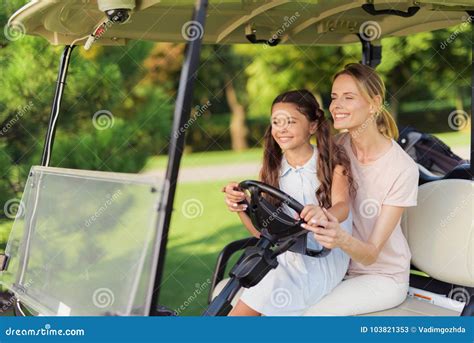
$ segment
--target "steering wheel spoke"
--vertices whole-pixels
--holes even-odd
[[[247,198],[244,202],[248,205],[246,212],[249,216],[254,226],[260,233],[264,237],[274,244],[279,246],[275,249],[275,253],[280,254],[287,250],[315,257],[324,257],[331,251],[324,247],[320,250],[307,249],[307,231],[300,226],[305,220],[292,218],[287,212],[286,206],[300,214],[305,207],[289,195],[278,189],[262,182],[251,180],[247,180],[240,183],[239,186],[246,194]],[[277,200],[272,202],[267,196]]]

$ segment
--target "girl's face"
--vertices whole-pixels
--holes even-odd
[[[352,130],[359,127],[365,123],[367,125],[371,117],[374,113],[374,106],[369,103],[363,96],[358,89],[357,85],[353,78],[349,75],[342,74],[335,79],[332,86],[331,98],[332,100],[329,109],[334,121],[334,128],[339,130],[344,129]]]
[[[299,112],[296,105],[291,103],[276,103],[272,109],[272,116],[271,120],[272,126],[272,135],[275,140],[283,151],[296,149],[306,144],[309,144],[310,137],[316,132],[316,122],[310,122],[305,115]]]

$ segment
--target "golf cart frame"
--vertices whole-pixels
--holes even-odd
[[[157,316],[166,314],[159,305],[160,288],[165,262],[168,237],[180,165],[185,145],[185,135],[171,135],[169,149],[169,156],[160,203],[158,221],[155,228],[156,235],[153,243],[152,274],[147,303],[147,313],[151,316]],[[199,39],[187,40],[185,56],[180,77],[173,119],[173,132],[178,132],[189,119],[191,111],[194,87],[198,71],[201,47],[203,40],[201,36]],[[66,45],[61,56],[57,79],[57,83],[52,104],[48,126],[45,138],[41,161],[41,166],[48,167],[50,163],[58,120],[70,62],[75,45]],[[242,249],[256,245],[258,240],[253,237],[230,243],[220,254],[212,280],[209,302],[211,302],[213,292],[216,286],[224,277],[227,264],[231,256]],[[375,67],[381,63],[382,53],[382,46],[373,44],[371,40],[365,40],[363,36],[357,34],[362,46],[362,52],[361,63]],[[400,20],[416,15],[420,6],[410,6],[407,11],[388,9],[381,10],[375,8],[374,3],[369,1],[361,8],[372,16],[386,15],[399,16]],[[197,0],[192,15],[192,21],[204,28],[208,6],[208,0]],[[265,44],[271,46],[278,45],[280,40],[258,38],[256,29],[246,33],[246,39],[253,44]],[[462,171],[453,171],[454,178],[459,175],[468,176],[473,180],[474,171],[472,165],[461,166]],[[472,73],[471,96],[471,113],[474,113],[474,55],[471,62]],[[474,315],[474,296],[463,310],[462,315]],[[17,315],[26,315],[19,300],[15,300],[14,308]],[[8,255],[0,256],[0,271],[8,268]],[[474,154],[474,131],[471,124],[470,158],[471,162]],[[474,41],[474,11],[465,11],[471,17],[471,33]],[[472,48],[474,52],[474,43]]]

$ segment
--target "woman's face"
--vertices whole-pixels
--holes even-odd
[[[290,150],[298,148],[305,144],[309,143],[310,136],[316,132],[316,122],[310,122],[305,115],[299,112],[295,104],[289,103],[278,103],[273,106],[272,111],[271,124],[272,122],[272,135],[282,150]]]
[[[374,112],[373,106],[364,98],[358,89],[357,85],[353,78],[349,75],[342,74],[335,79],[332,86],[331,98],[332,100],[329,109],[334,121],[334,128],[339,130],[344,129],[352,130],[359,127],[365,123],[367,124]]]

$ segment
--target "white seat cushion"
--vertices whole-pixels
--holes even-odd
[[[382,311],[365,314],[361,316],[460,316],[460,312],[458,312],[440,307],[424,301],[415,299],[412,297],[407,297],[405,301],[400,305],[394,308]],[[217,284],[213,292],[213,299],[219,294],[228,282],[230,278],[226,278]],[[241,288],[234,298],[231,304],[235,306],[242,293],[245,288]]]
[[[460,312],[455,311],[443,308],[425,301],[415,299],[412,297],[407,297],[405,301],[397,307],[390,309],[382,311],[370,313],[361,316],[460,316]]]

